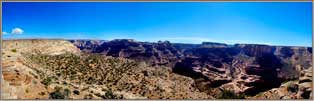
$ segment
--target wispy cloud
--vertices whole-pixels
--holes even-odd
[[[11,32],[11,34],[23,34],[25,32],[20,28],[13,28]]]
[[[3,35],[6,35],[8,33],[6,32],[2,32]]]

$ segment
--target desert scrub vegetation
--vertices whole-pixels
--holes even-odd
[[[235,93],[231,91],[227,90],[223,90],[219,95],[217,98],[220,99],[245,99],[245,95],[244,94],[240,94],[238,95]]]
[[[69,80],[72,82],[76,82],[90,84],[113,84],[119,80],[122,76],[122,74],[127,73],[131,73],[132,69],[137,67],[137,64],[135,62],[117,58],[106,57],[99,55],[95,54],[79,56],[77,55],[66,53],[67,54],[56,55],[32,54],[31,54],[27,57],[33,62],[37,64],[40,64],[40,66],[53,72],[58,77],[65,78],[63,79]]]
[[[100,97],[104,99],[123,99],[123,96],[121,96],[113,94],[112,90],[108,89],[109,90],[105,90],[105,94],[103,95],[99,93],[96,93],[95,96]]]
[[[56,86],[54,89],[55,91],[50,93],[49,95],[49,99],[68,99],[71,93],[71,91],[70,90],[66,88],[64,89],[61,87]]]
[[[52,81],[51,77],[47,77],[45,78],[40,82],[46,86],[49,86],[52,82]]]
[[[122,97],[113,94],[113,92],[120,91],[131,93],[149,98],[191,98],[195,96],[189,94],[194,93],[200,94],[200,92],[193,87],[189,88],[192,79],[174,74],[171,73],[171,69],[166,67],[148,67],[148,66],[139,64],[131,60],[121,58],[109,57],[96,54],[84,54],[78,55],[67,53],[65,54],[56,55],[34,54],[26,54],[27,59],[30,63],[38,65],[36,66],[46,70],[50,73],[50,77],[56,77],[63,80],[73,84],[93,85],[97,85],[106,86],[110,91],[106,90],[102,91],[106,94],[98,94],[96,91],[95,94],[87,95],[83,95],[79,92],[84,92],[85,88],[70,92],[76,95],[81,95],[87,99],[95,97],[95,96],[106,99],[119,99]],[[56,90],[54,93],[50,94],[51,98],[65,98],[65,96],[62,96],[61,91]],[[164,88],[162,82],[168,82],[167,86],[170,88]],[[208,98],[204,93],[201,98]],[[172,93],[168,93],[170,89]],[[87,86],[86,90],[89,88]],[[57,83],[57,79],[52,79],[56,80]]]

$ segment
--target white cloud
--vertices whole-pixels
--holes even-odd
[[[3,35],[7,34],[7,32],[2,32]]]
[[[23,34],[24,31],[20,28],[16,28],[12,29],[12,30],[11,34]]]

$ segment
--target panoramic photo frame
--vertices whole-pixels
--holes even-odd
[[[186,99],[190,100],[223,99],[277,100],[282,99],[313,99],[313,58],[312,54],[313,38],[313,3],[309,1],[270,2],[254,1],[237,2],[231,1],[216,2],[170,1],[124,1],[114,2],[80,1],[25,2],[17,1],[11,2],[7,1],[1,3],[1,20],[2,24],[1,31],[1,99],[136,99]]]

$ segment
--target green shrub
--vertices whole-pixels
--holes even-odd
[[[227,90],[223,90],[219,96],[218,95],[218,99],[245,99],[245,95],[243,94],[238,95],[231,91]]]
[[[10,50],[13,52],[17,52],[17,50],[15,49]]]
[[[114,99],[115,97],[112,91],[111,90],[107,90],[105,94],[105,98],[108,99]]]
[[[65,99],[65,95],[59,91],[55,91],[49,94],[49,99]]]
[[[49,94],[49,98],[52,99],[64,99],[68,98],[71,92],[69,89],[66,88],[62,91],[64,92],[61,92],[63,88],[62,87],[58,87],[58,86],[54,88],[55,90],[55,91]]]
[[[52,83],[52,79],[49,77],[48,77],[44,79],[43,80],[41,83],[47,86],[51,84]]]

